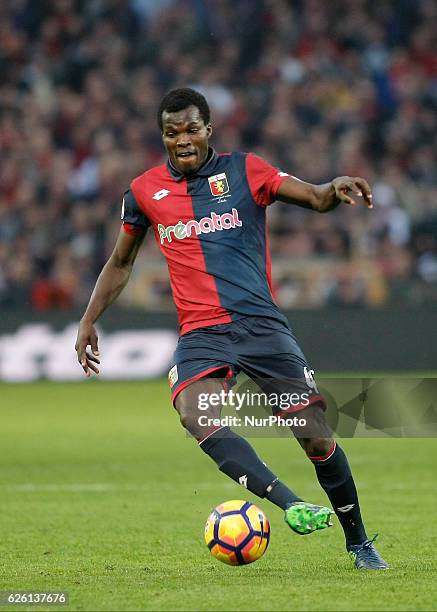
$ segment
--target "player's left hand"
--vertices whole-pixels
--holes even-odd
[[[79,326],[75,348],[78,360],[83,369],[86,376],[90,377],[93,371],[97,376],[99,373],[98,365],[100,365],[98,345],[98,334],[93,324],[82,319]],[[87,351],[87,346],[90,346],[92,352]]]
[[[362,198],[369,209],[373,208],[372,197],[372,193],[369,185],[366,180],[360,177],[354,177],[344,176],[335,178],[331,183],[335,191],[335,195],[338,203],[342,202],[353,206],[357,203],[355,197],[362,197]]]

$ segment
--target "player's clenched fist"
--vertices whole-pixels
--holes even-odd
[[[99,370],[96,364],[100,364],[98,346],[98,336],[95,328],[92,323],[82,320],[79,325],[78,333],[75,348],[78,360],[83,369],[86,376],[90,377],[92,372],[99,375]],[[91,352],[87,351],[87,346],[91,346]]]

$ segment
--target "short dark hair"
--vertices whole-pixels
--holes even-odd
[[[163,111],[170,112],[178,112],[192,105],[197,107],[202,118],[205,124],[210,123],[210,109],[205,97],[198,92],[190,88],[177,88],[168,92],[161,101],[159,106],[157,118],[159,127],[162,133],[163,128],[162,115]]]

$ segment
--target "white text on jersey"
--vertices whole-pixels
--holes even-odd
[[[213,211],[210,216],[203,217],[198,221],[194,220],[190,220],[186,223],[179,221],[175,226],[165,226],[159,223],[157,227],[161,244],[167,239],[169,243],[172,242],[172,235],[179,240],[190,237],[193,231],[196,235],[231,229],[243,226],[238,216],[238,211],[233,207],[231,213],[218,214]]]

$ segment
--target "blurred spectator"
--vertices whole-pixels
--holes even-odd
[[[203,92],[210,102],[215,126],[214,146],[221,150],[253,150],[280,167],[305,180],[321,183],[341,174],[364,175],[374,187],[374,210],[342,208],[323,217],[285,205],[276,205],[269,211],[271,244],[278,302],[284,307],[375,306],[391,301],[409,304],[437,300],[437,38],[437,4],[431,0],[388,0],[380,4],[366,0],[289,0],[159,0],[4,0],[0,5],[0,304],[11,307],[68,308],[84,303],[116,236],[122,195],[133,177],[165,158],[156,124],[156,110],[163,93],[175,86],[193,86]],[[171,302],[165,265],[150,235],[133,278],[134,288],[123,295],[126,302],[153,308],[168,307]]]

